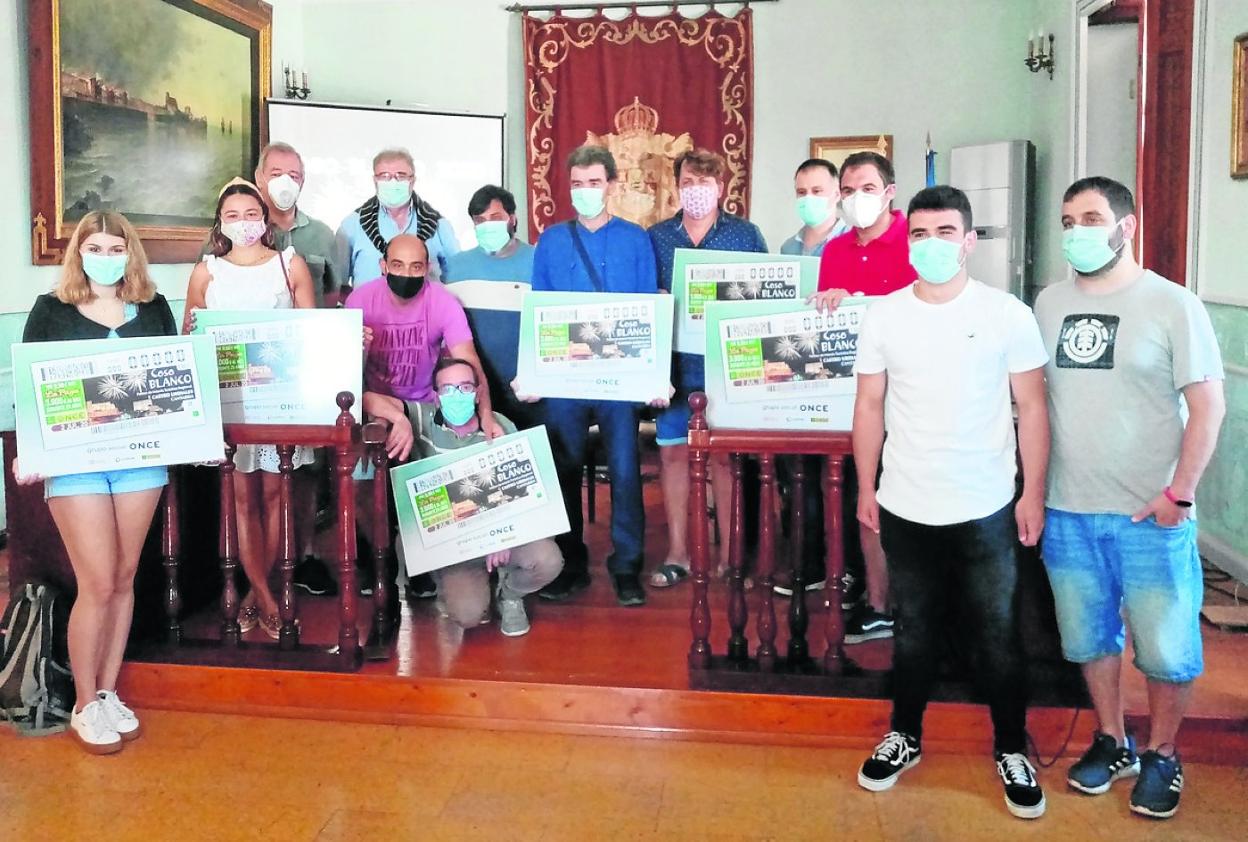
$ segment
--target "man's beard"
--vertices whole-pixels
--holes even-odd
[[[1121,259],[1123,255],[1124,249],[1120,248],[1108,262],[1100,268],[1092,272],[1075,272],[1078,276],[1083,278],[1094,279],[1102,277],[1109,273],[1117,264]]]

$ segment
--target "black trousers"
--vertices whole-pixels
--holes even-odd
[[[1019,556],[1013,503],[982,519],[944,526],[930,526],[906,520],[880,508],[881,539],[888,561],[895,620],[892,729],[921,739],[923,717],[939,664],[943,641],[951,630],[969,656],[975,681],[990,707],[996,752],[1025,752],[1026,678],[1019,627]]]

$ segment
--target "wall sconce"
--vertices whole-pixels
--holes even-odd
[[[298,72],[284,64],[283,66],[285,95],[286,99],[293,99],[306,100],[312,91],[308,86],[308,75],[306,71],[301,72],[301,80]]]
[[[1024,63],[1033,74],[1047,69],[1050,80],[1052,80],[1055,68],[1054,57],[1054,45],[1055,37],[1051,32],[1047,37],[1047,51],[1043,32],[1038,31],[1034,37],[1029,38],[1028,45],[1028,55]]]

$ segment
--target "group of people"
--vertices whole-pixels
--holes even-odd
[[[849,495],[859,527],[861,568],[848,584],[849,643],[895,634],[892,726],[858,773],[864,789],[886,790],[921,759],[923,717],[947,633],[963,632],[993,717],[996,765],[1010,813],[1028,819],[1043,815],[1046,801],[1026,752],[1026,663],[1019,625],[1019,547],[1042,544],[1065,656],[1081,665],[1099,723],[1093,742],[1067,775],[1070,787],[1096,795],[1120,778],[1137,776],[1130,809],[1154,817],[1174,815],[1184,782],[1175,740],[1193,681],[1203,669],[1198,614],[1203,594],[1193,503],[1224,414],[1221,361],[1209,317],[1193,294],[1141,267],[1132,255],[1138,220],[1129,188],[1095,176],[1070,185],[1061,208],[1063,251],[1075,277],[1045,288],[1034,307],[968,277],[967,258],[977,245],[970,202],[953,186],[924,188],[900,211],[892,163],[875,153],[858,153],[838,168],[823,160],[803,161],[793,177],[799,230],[780,251],[820,257],[818,309],[833,310],[849,295],[876,296],[860,329]],[[191,329],[197,308],[264,309],[341,305],[364,311],[364,412],[390,426],[386,448],[392,461],[443,453],[543,422],[550,437],[571,528],[563,535],[443,569],[411,591],[436,596],[442,613],[466,629],[490,621],[493,600],[505,635],[527,633],[526,595],[566,601],[590,583],[580,490],[589,430],[596,423],[611,476],[611,550],[606,563],[620,605],[641,605],[644,525],[638,437],[641,406],[623,401],[536,398],[514,392],[518,326],[506,313],[460,306],[453,285],[466,280],[527,283],[536,291],[670,293],[676,248],[766,252],[758,227],[722,209],[725,161],[706,149],[684,153],[674,163],[682,210],[647,231],[607,210],[618,172],[608,149],[584,145],[566,160],[575,217],[544,230],[535,248],[518,239],[515,198],[498,186],[482,187],[467,205],[479,245],[461,252],[448,220],[415,193],[413,159],[404,149],[383,150],[373,160],[375,192],[335,233],[297,208],[305,170],[296,149],[276,142],[262,152],[253,183],[235,179],[220,195],[205,258],[192,273],[182,329]],[[114,692],[133,605],[132,578],[167,471],[149,468],[49,479],[45,493],[77,574],[79,594],[70,622],[70,654],[78,695],[72,731],[90,751],[111,752],[139,733],[138,719]],[[178,325],[150,279],[137,233],[118,213],[94,211],[83,218],[70,242],[58,287],[35,301],[23,341],[174,334]],[[669,548],[648,579],[653,588],[673,586],[688,577],[688,394],[704,387],[703,358],[679,353],[673,359],[671,399],[654,402]],[[279,624],[268,578],[276,557],[276,451],[241,447],[236,458],[243,565],[251,585],[239,622],[277,636]],[[1148,680],[1152,727],[1144,745],[1125,732],[1120,684],[1126,617],[1138,667]],[[301,550],[309,550],[316,470],[309,467],[300,498]],[[307,591],[325,593],[335,584],[306,557],[297,578]],[[804,587],[823,587],[822,553],[811,552]],[[727,464],[711,462],[715,498],[729,497]],[[317,464],[311,451],[295,454],[296,465]],[[722,535],[728,535],[727,506],[718,507]],[[822,505],[817,495],[788,505]]]

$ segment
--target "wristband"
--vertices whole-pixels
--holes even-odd
[[[1163,491],[1163,494],[1169,502],[1177,506],[1183,508],[1191,508],[1193,504],[1192,501],[1180,499],[1176,497],[1168,485]]]

